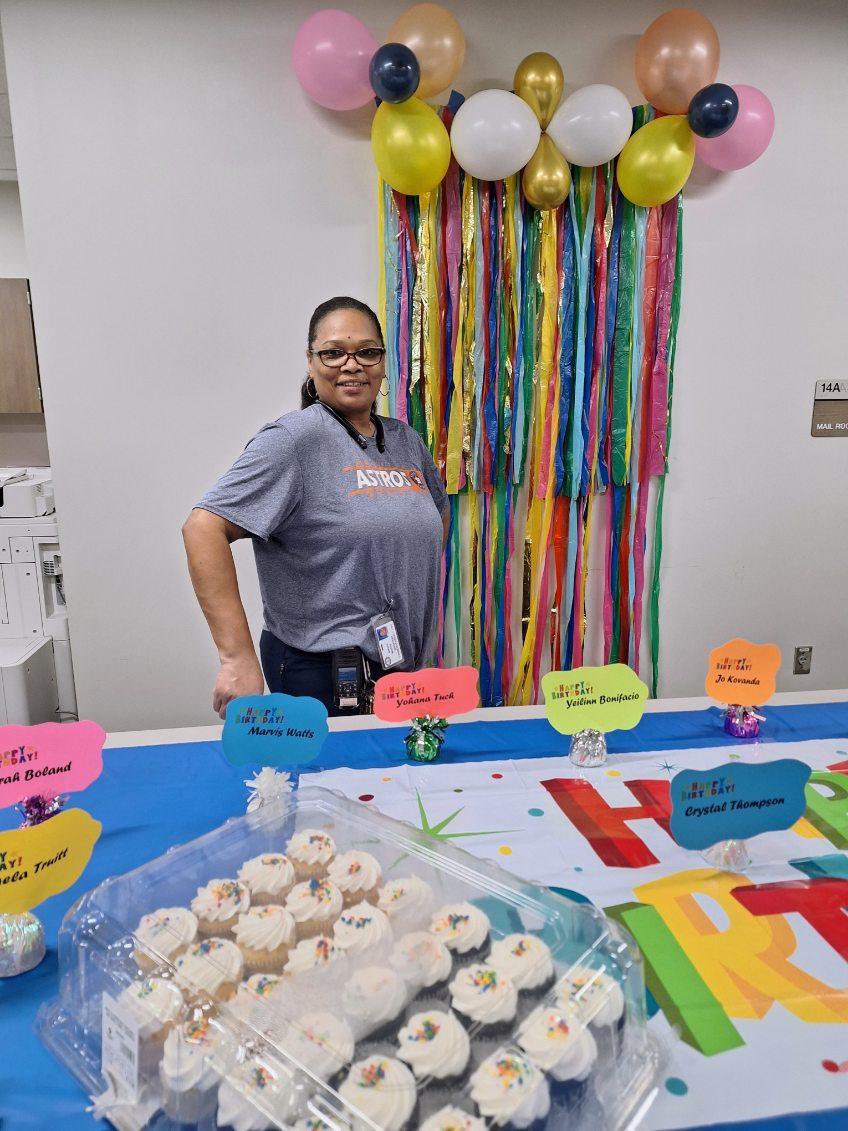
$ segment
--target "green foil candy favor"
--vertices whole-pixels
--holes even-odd
[[[428,715],[415,718],[411,721],[411,728],[405,739],[407,754],[411,760],[421,762],[432,762],[437,758],[445,738],[444,732],[448,725],[447,719]]]

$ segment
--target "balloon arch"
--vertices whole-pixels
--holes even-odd
[[[439,4],[417,4],[398,19],[381,47],[355,16],[335,10],[318,11],[301,26],[293,49],[293,65],[305,92],[324,106],[344,111],[377,99],[371,144],[380,177],[380,313],[386,335],[389,388],[385,409],[419,429],[444,476],[451,503],[451,530],[445,557],[440,639],[444,660],[478,666],[484,704],[535,701],[544,670],[582,664],[587,646],[638,669],[646,649],[657,693],[662,517],[682,276],[682,190],[697,159],[721,171],[740,169],[764,153],[775,127],[770,102],[756,87],[718,83],[719,43],[713,24],[697,11],[676,8],[655,20],[638,41],[635,76],[648,104],[635,107],[613,86],[592,83],[563,98],[564,78],[560,63],[547,52],[534,52],[518,65],[511,90],[488,89],[435,108],[424,101],[453,86],[463,64],[465,41],[459,22]]]

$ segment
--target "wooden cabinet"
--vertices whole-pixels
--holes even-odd
[[[42,413],[42,406],[37,357],[31,309],[28,279],[0,279],[0,413]]]

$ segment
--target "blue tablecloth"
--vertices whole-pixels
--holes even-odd
[[[95,1123],[84,1112],[87,1099],[81,1089],[36,1039],[32,1022],[41,1003],[57,994],[57,933],[62,917],[77,897],[110,876],[122,873],[157,857],[171,846],[204,834],[245,809],[244,778],[252,775],[248,768],[235,768],[225,761],[217,741],[108,750],[104,754],[104,772],[76,802],[103,823],[103,832],[84,875],[74,887],[42,904],[37,913],[44,922],[49,948],[45,961],[30,974],[0,982],[0,1128],[5,1131],[27,1128],[91,1128]],[[543,719],[522,721],[478,722],[451,726],[445,760],[466,761],[563,755],[564,740]],[[616,733],[614,747],[617,753],[737,744],[722,733],[717,711],[648,713],[633,731]],[[848,735],[848,703],[770,707],[760,738],[774,742]],[[406,762],[396,729],[331,733],[316,768],[394,766]],[[733,1124],[734,1131],[843,1128],[848,1126],[848,1107],[825,1113]],[[0,812],[0,829],[16,827],[14,812]]]

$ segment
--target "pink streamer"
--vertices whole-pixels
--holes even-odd
[[[404,229],[399,232],[398,249],[401,254],[401,291],[399,331],[398,386],[396,400],[396,410],[398,419],[408,423],[407,403],[409,378],[409,312],[410,290],[409,274],[407,266],[409,247]]]
[[[674,282],[678,219],[678,201],[676,197],[663,205],[661,225],[661,246],[658,285],[657,351],[652,373],[650,417],[650,445],[648,451],[647,474],[651,476],[664,474],[666,469],[666,437],[668,406],[668,377],[667,348],[671,306]]]

